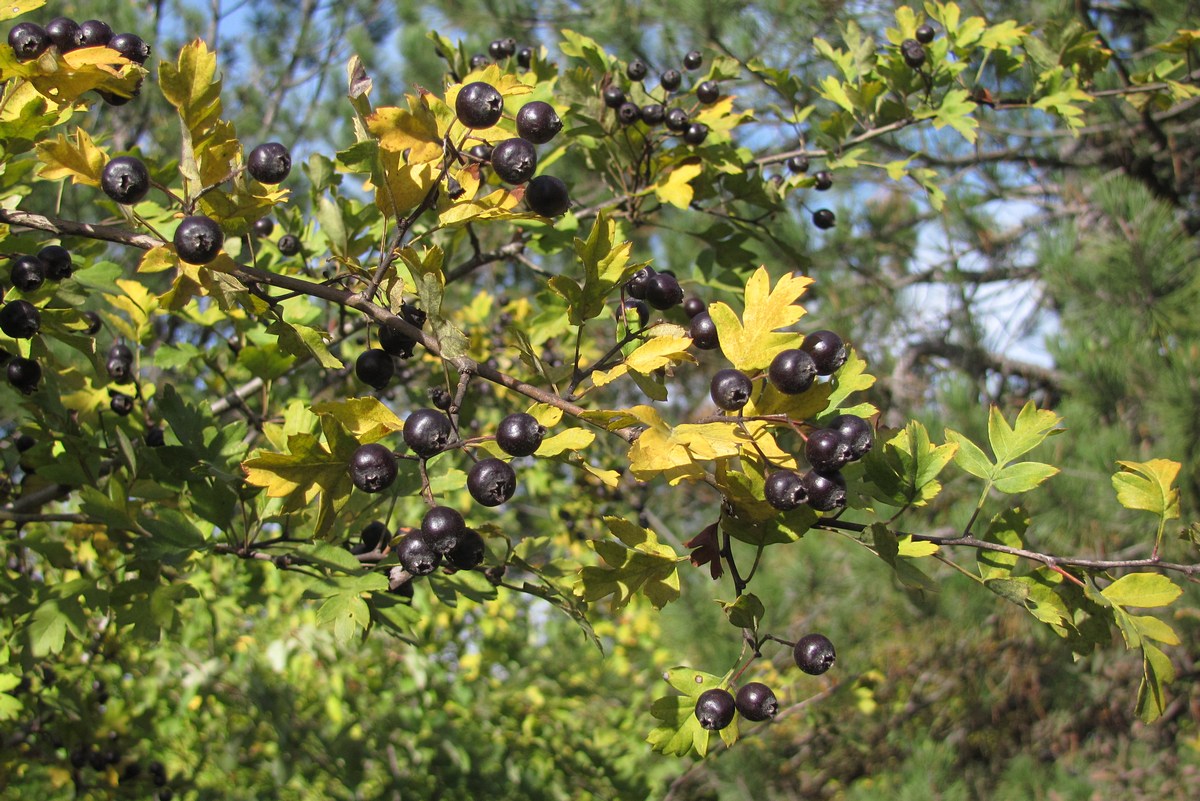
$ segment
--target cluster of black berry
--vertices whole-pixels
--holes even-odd
[[[651,102],[641,106],[631,100],[626,90],[614,81],[604,86],[601,93],[604,104],[615,111],[618,121],[624,125],[643,124],[651,128],[662,125],[689,145],[698,146],[704,142],[709,132],[709,126],[691,119],[695,106],[690,113],[682,104],[670,106],[670,98],[680,89],[683,79],[683,71],[672,67],[659,74],[659,85],[663,91],[663,102]],[[698,103],[710,105],[720,98],[720,88],[716,81],[707,80],[696,83],[692,90]],[[633,84],[641,85],[649,73],[649,66],[639,58],[635,58],[626,67],[626,78]],[[684,71],[694,71],[702,67],[703,57],[699,51],[693,49],[683,59]]]
[[[130,61],[143,66],[151,54],[151,48],[141,37],[133,33],[115,34],[109,24],[101,20],[92,19],[79,23],[69,17],[57,17],[44,27],[34,22],[22,22],[13,26],[8,33],[8,42],[19,62],[37,59],[53,45],[61,54],[87,47],[107,47]],[[103,101],[112,105],[122,105],[132,98],[104,90],[97,90]]]
[[[20,255],[12,257],[9,278],[11,285],[22,293],[34,293],[47,281],[60,281],[70,277],[72,270],[71,254],[58,244],[43,247],[36,255]],[[23,299],[11,299],[0,310],[0,331],[10,338],[31,338],[40,330],[41,320],[39,310],[31,303]],[[42,370],[35,360],[23,357],[14,357],[7,360],[6,372],[9,383],[22,393],[29,394],[35,391],[42,377]]]
[[[915,30],[915,38],[903,40],[899,47],[901,55],[908,66],[915,70],[921,70],[926,60],[924,45],[931,43],[935,37],[935,30],[929,24],[922,24]]]
[[[487,56],[481,53],[474,54],[470,59],[469,64],[472,70],[482,69],[492,62],[501,62],[508,58],[515,56],[519,67],[527,69],[531,66],[534,54],[532,46],[519,45],[513,36],[494,40],[489,44]]]
[[[284,234],[277,240],[276,245],[281,254],[285,256],[293,256],[301,252],[301,243],[299,238],[292,234]],[[253,234],[260,238],[269,237],[274,231],[275,225],[273,220],[268,217],[264,217],[255,221],[252,226]]]
[[[355,365],[355,374],[359,380],[377,390],[384,390],[396,373],[394,359],[407,359],[412,356],[417,341],[397,327],[385,325],[378,330],[378,347],[366,349],[357,359]],[[405,321],[419,329],[423,327],[427,318],[426,313],[419,308],[402,303],[400,315]]]

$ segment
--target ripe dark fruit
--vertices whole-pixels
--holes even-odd
[[[453,404],[453,399],[449,392],[443,387],[435,387],[430,390],[429,396],[432,403],[437,409],[448,412]]]
[[[385,325],[379,329],[378,336],[380,348],[388,354],[404,359],[412,357],[416,341],[396,327]]]
[[[570,207],[569,191],[565,183],[557,177],[546,175],[541,175],[532,179],[526,188],[525,199],[526,203],[531,210],[540,215],[547,217],[556,217],[565,213]]]
[[[15,288],[25,293],[35,292],[44,283],[46,276],[46,266],[42,260],[35,256],[23,255],[13,260],[10,271],[10,281]]]
[[[636,58],[628,64],[626,71],[627,77],[632,81],[641,81],[648,75],[648,66],[641,58]]]
[[[10,29],[8,36],[8,43],[13,50],[18,61],[26,61],[35,59],[48,49],[51,39],[46,30],[39,25],[31,22],[23,22],[15,25]]]
[[[651,279],[657,274],[653,267],[645,266],[636,271],[626,282],[625,287],[626,294],[636,299],[645,300]]]
[[[359,380],[377,390],[383,390],[391,380],[394,374],[394,366],[391,355],[379,348],[371,348],[360,354],[355,363],[355,373]]]
[[[268,237],[274,230],[274,222],[269,218],[264,217],[257,220],[253,223],[253,231],[256,236],[261,237]]]
[[[81,38],[83,47],[102,46],[109,44],[114,35],[112,29],[107,23],[100,20],[92,19],[80,23]]]
[[[158,426],[154,426],[146,430],[145,439],[146,445],[150,447],[162,447],[165,443],[165,437],[164,430]]]
[[[540,446],[546,430],[533,416],[526,413],[514,413],[505,417],[498,426],[496,434],[497,443],[504,452],[516,457],[532,455]]]
[[[660,79],[660,85],[667,91],[672,92],[678,89],[682,81],[682,75],[678,70],[670,69],[661,74]]]
[[[390,539],[391,534],[386,525],[380,521],[371,521],[362,531],[360,537],[361,541],[359,547],[354,550],[360,553],[365,553],[376,551],[379,547],[380,543]]]
[[[467,151],[469,156],[479,162],[490,162],[492,151],[492,146],[485,144],[478,144],[473,146]]]
[[[754,388],[750,378],[740,371],[732,368],[724,368],[716,373],[710,383],[710,395],[715,404],[720,408],[727,411],[736,411],[742,409],[750,399]]]
[[[813,223],[816,227],[822,230],[827,230],[833,228],[835,224],[835,216],[834,212],[828,209],[820,209],[812,214]]]
[[[423,576],[432,573],[441,562],[441,558],[429,540],[416,531],[404,536],[396,546],[396,550],[400,563],[406,571],[415,576]]]
[[[839,335],[829,330],[818,330],[807,335],[802,342],[801,349],[806,352],[812,357],[819,375],[831,375],[844,364],[847,358],[847,350],[843,341]]]
[[[700,69],[699,68],[702,64],[702,55],[700,51],[696,50],[691,50],[685,56],[683,61],[685,69],[692,70]]]
[[[821,473],[827,474],[838,470],[846,464],[851,461],[852,455],[849,445],[845,442],[840,433],[832,429],[820,429],[809,434],[805,447],[805,456],[812,468]]]
[[[798,640],[793,649],[794,660],[799,668],[810,675],[820,675],[828,671],[836,661],[836,656],[833,644],[828,638],[821,634],[814,633],[806,635]]]
[[[625,103],[627,99],[623,90],[618,86],[614,84],[610,84],[603,89],[602,94],[602,98],[605,105],[609,108],[616,109]]]
[[[832,512],[844,508],[846,504],[846,482],[839,472],[826,473],[819,473],[814,470],[804,474],[804,483],[808,493],[810,506],[815,510],[825,512]]]
[[[807,391],[812,385],[817,374],[817,367],[811,355],[802,349],[788,349],[776,354],[768,369],[768,380],[777,390],[785,394],[798,394]]]
[[[665,119],[666,128],[676,133],[682,133],[687,130],[690,123],[690,119],[686,111],[681,108],[676,107],[670,109],[667,113]]]
[[[145,165],[140,159],[130,156],[120,156],[110,160],[103,169],[100,183],[102,191],[113,200],[124,205],[131,205],[141,201],[148,194],[151,184],[149,172]]]
[[[666,310],[682,303],[684,295],[683,290],[675,276],[665,273],[659,273],[652,277],[647,285],[645,300],[654,308],[660,310]]]
[[[833,184],[833,178],[831,173],[827,171],[819,171],[813,175],[815,181],[814,188],[819,191],[825,191],[831,188]]]
[[[428,510],[422,520],[420,532],[438,553],[443,554],[448,552],[466,529],[466,524],[461,514],[453,508],[442,506],[435,506]]]
[[[915,37],[918,42],[922,44],[930,44],[934,39],[936,34],[934,28],[930,25],[926,23],[919,26],[915,32]]]
[[[786,165],[789,171],[796,173],[805,173],[809,168],[809,160],[804,156],[793,156],[787,160]]]
[[[142,38],[132,33],[122,33],[113,37],[108,43],[109,48],[116,51],[129,60],[143,66],[151,54],[151,48]]]
[[[67,17],[57,17],[46,25],[45,29],[52,43],[64,54],[78,48],[83,45],[82,32],[77,22]]]
[[[665,109],[661,104],[651,103],[641,108],[640,115],[643,122],[650,126],[662,124],[665,118]]]
[[[504,182],[512,184],[521,184],[532,178],[537,166],[537,157],[533,144],[523,138],[511,138],[500,143],[493,149],[491,164],[496,173]]]
[[[286,146],[277,142],[268,142],[257,146],[251,151],[247,159],[247,170],[254,179],[265,185],[275,185],[283,181],[289,175],[292,165],[291,154]]]
[[[703,143],[707,136],[709,131],[708,126],[702,123],[691,123],[688,127],[683,136],[684,141],[688,144],[693,146],[697,146]]]
[[[482,536],[476,531],[472,529],[465,529],[455,540],[452,546],[445,556],[447,562],[453,567],[460,570],[470,570],[482,564],[486,553],[486,545]]]
[[[119,392],[113,393],[110,402],[110,407],[113,412],[119,416],[127,416],[133,411],[134,399],[130,396]]]
[[[516,124],[518,135],[522,138],[535,144],[543,144],[550,141],[562,130],[563,124],[559,116],[551,105],[542,101],[532,101],[523,105],[516,115]]]
[[[351,458],[348,469],[352,481],[357,488],[365,492],[372,493],[380,492],[390,486],[397,477],[398,467],[396,458],[388,448],[378,443],[370,443],[357,448]]]
[[[863,457],[871,448],[873,444],[873,431],[870,424],[864,419],[856,415],[840,415],[829,421],[828,428],[838,432],[851,451],[853,461]]]
[[[778,713],[778,702],[772,690],[764,684],[757,682],[750,682],[739,689],[735,701],[737,711],[746,719],[753,722],[762,722],[773,718]]]
[[[926,60],[926,54],[924,48],[921,43],[914,39],[907,39],[902,42],[900,46],[900,52],[906,63],[909,67],[915,70],[920,69],[924,64]]]
[[[428,458],[444,450],[451,443],[452,427],[448,417],[437,409],[422,408],[412,412],[405,422],[403,432],[404,441],[412,451],[422,458]]]
[[[506,51],[505,43],[504,40],[493,40],[488,47],[488,53],[493,59],[498,61],[503,59],[509,55]]]
[[[711,104],[716,102],[720,95],[719,85],[715,81],[709,80],[702,82],[696,86],[695,91],[698,100],[702,103],[707,104]]]
[[[281,254],[285,256],[292,256],[298,254],[301,249],[301,245],[300,240],[295,236],[290,234],[286,234],[277,241],[277,246]]]
[[[527,69],[531,66],[533,58],[533,51],[531,47],[522,47],[517,52],[517,62],[519,67]]]
[[[623,303],[623,307],[626,321],[626,325],[630,328],[643,327],[647,324],[649,318],[650,312],[648,304],[644,301],[633,298],[626,298]]]
[[[6,303],[0,310],[0,330],[7,336],[14,339],[31,338],[40,330],[40,313],[32,304],[24,300],[13,300]]]
[[[72,275],[73,265],[70,252],[62,246],[56,245],[48,245],[39,250],[37,257],[46,265],[46,278],[55,281],[64,280]]]
[[[186,216],[180,223],[174,235],[173,241],[179,257],[183,262],[196,265],[202,265],[213,261],[221,250],[224,240],[224,234],[217,222],[206,216],[200,215]]]
[[[477,53],[470,58],[469,65],[471,70],[476,70],[481,69],[489,64],[489,59],[485,54]]]
[[[808,501],[808,493],[802,476],[794,471],[780,470],[772,473],[768,476],[764,484],[764,493],[765,499],[772,507],[781,511],[789,511],[797,508]]]
[[[637,105],[631,102],[624,102],[617,110],[617,115],[618,119],[622,125],[631,125],[637,122],[641,119],[642,111]]]
[[[468,474],[467,486],[472,497],[480,504],[489,507],[499,506],[511,498],[515,491],[516,485],[515,473],[509,464],[497,458],[486,458],[472,466]]]
[[[15,357],[9,361],[6,367],[7,379],[13,387],[24,394],[29,394],[35,391],[42,375],[42,371],[39,364],[34,360],[22,357]]]
[[[83,332],[88,335],[93,336],[100,330],[102,322],[98,314],[93,311],[85,311],[82,315],[87,325]]]
[[[470,129],[485,129],[494,126],[499,120],[503,112],[503,97],[496,88],[486,82],[476,81],[466,85],[460,89],[455,102],[455,107],[458,121]]]
[[[30,434],[22,433],[15,438],[15,446],[19,453],[24,453],[36,445],[36,440]],[[53,684],[52,674],[48,674],[44,681],[48,685]]]
[[[133,366],[133,355],[127,347],[118,343],[111,348],[108,354],[106,362],[106,371],[112,381],[118,384],[123,384],[132,382]]]
[[[716,731],[726,728],[733,720],[736,710],[734,697],[727,690],[716,688],[701,693],[697,700],[695,708],[695,715],[703,729],[711,731]]]
[[[719,348],[719,341],[717,329],[708,312],[704,311],[691,319],[689,326],[689,333],[696,347],[703,350],[713,350]]]
[[[706,311],[707,307],[704,301],[695,296],[690,296],[685,299],[683,303],[683,309],[685,313],[690,319]]]

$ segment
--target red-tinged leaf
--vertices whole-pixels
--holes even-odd
[[[708,563],[711,577],[714,581],[720,579],[724,571],[720,556],[718,536],[718,526],[714,523],[706,527],[697,535],[685,543],[686,548],[692,549],[690,560],[694,566],[700,567]]]

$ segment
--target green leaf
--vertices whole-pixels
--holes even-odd
[[[669,696],[655,699],[650,712],[661,724],[651,731],[646,739],[654,751],[665,754],[682,757],[688,754],[694,748],[701,757],[706,756],[711,736],[711,732],[702,728],[695,714],[695,700],[685,696]]]
[[[1163,459],[1155,459],[1145,462],[1118,461],[1123,470],[1112,475],[1112,482],[1119,501],[1125,508],[1148,511],[1166,520],[1178,518],[1180,514],[1180,498],[1178,489],[1172,487],[1181,467],[1180,463]]]
[[[984,537],[986,541],[1014,548],[1024,548],[1023,538],[1029,524],[1029,515],[1019,508],[1013,508],[995,516],[990,522]],[[997,551],[979,550],[976,557],[980,576],[984,580],[1009,577],[1021,558],[1017,556]]]
[[[340,643],[345,643],[361,630],[365,630],[370,620],[370,611],[366,603],[358,593],[339,593],[329,597],[318,610],[317,617],[319,623],[326,624],[332,623],[336,640]]]
[[[664,679],[675,689],[694,702],[702,692],[720,687],[723,683],[722,677],[682,666],[676,666],[664,672]]]
[[[765,613],[765,609],[761,601],[754,594],[747,594],[738,597],[734,602],[717,601],[721,604],[724,613],[731,624],[736,627],[740,628],[757,629],[760,621]]]
[[[1155,646],[1143,645],[1143,680],[1139,689],[1136,705],[1137,714],[1147,724],[1159,719],[1165,710],[1166,702],[1162,685],[1173,681],[1175,677],[1174,667],[1166,654]]]
[[[980,478],[989,479],[995,470],[995,466],[978,446],[964,435],[950,429],[945,429],[945,437],[959,447],[954,456],[955,463],[966,472]]]
[[[869,482],[868,489],[874,497],[892,505],[903,507],[909,505],[923,506],[940,491],[941,485],[935,478],[956,453],[958,446],[954,442],[935,447],[929,440],[928,432],[919,422],[913,421],[903,430],[898,432],[883,444],[869,451],[864,461],[865,475]]]
[[[1014,425],[1010,427],[997,407],[992,407],[989,416],[989,440],[998,465],[1005,465],[1036,447],[1052,434],[1062,419],[1049,410],[1038,410],[1031,400],[1020,410]]]
[[[1001,492],[1011,494],[1017,494],[1031,490],[1060,471],[1056,468],[1047,464],[1035,462],[1020,462],[1006,467],[999,471],[994,480],[993,487]]]
[[[1183,591],[1164,575],[1151,573],[1132,573],[1122,577],[1102,590],[1102,595],[1112,603],[1121,606],[1146,607],[1146,608],[1167,606],[1178,598]]]
[[[611,607],[615,611],[624,607],[636,593],[643,593],[656,608],[660,609],[668,603],[678,598],[680,593],[677,566],[681,559],[670,547],[659,543],[655,534],[649,530],[615,517],[605,517],[603,521],[620,543],[604,540],[593,540],[589,543],[608,567],[586,566],[580,569],[574,591],[590,603],[611,595]]]

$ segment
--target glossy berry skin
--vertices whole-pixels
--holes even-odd
[[[684,67],[688,70],[694,70],[699,69],[702,64],[702,53],[698,50],[692,50],[686,54],[683,61]]]
[[[518,66],[527,69],[531,66],[533,58],[533,49],[530,47],[522,47],[516,52]]]
[[[391,380],[394,374],[394,366],[391,355],[379,348],[371,348],[360,354],[355,363],[355,373],[359,380],[377,390],[383,390]]]
[[[268,142],[257,146],[251,151],[247,159],[247,172],[256,180],[265,185],[273,185],[281,183],[290,173],[292,162],[288,148],[279,142]]]
[[[816,366],[817,373],[824,376],[831,375],[844,364],[848,356],[846,347],[840,336],[834,332],[827,330],[818,330],[807,335],[802,342],[801,349],[811,356]]]
[[[468,570],[473,569],[483,563],[486,552],[486,545],[482,536],[476,530],[467,528],[455,540],[445,556],[446,561],[454,568],[460,570]]]
[[[820,209],[812,214],[813,223],[818,229],[825,230],[831,229],[835,226],[836,220],[834,212],[828,209]]]
[[[357,488],[367,493],[377,493],[387,488],[395,481],[398,471],[397,459],[388,448],[378,443],[370,443],[357,448],[351,458],[348,469],[352,481]]]
[[[703,143],[709,133],[709,129],[707,125],[702,123],[691,123],[683,134],[683,138],[686,143],[693,146],[697,146]]]
[[[873,431],[871,425],[864,419],[856,415],[838,415],[829,421],[828,428],[838,432],[850,450],[852,460],[859,460],[873,447]]]
[[[486,82],[476,81],[466,85],[460,89],[455,102],[456,115],[460,123],[471,129],[485,129],[494,126],[499,120],[503,112],[503,97],[496,88]]]
[[[549,217],[557,217],[567,212],[570,207],[570,199],[568,187],[561,179],[548,175],[541,175],[530,180],[526,188],[525,200],[530,210],[542,216]]]
[[[768,369],[768,380],[775,389],[784,394],[799,394],[808,390],[814,382],[818,372],[815,362],[810,354],[801,349],[787,349],[775,355]]]
[[[808,502],[808,491],[802,476],[794,471],[786,470],[779,470],[770,474],[766,479],[764,485],[764,493],[765,499],[772,507],[781,511],[790,511]]]
[[[914,39],[907,39],[902,42],[900,46],[900,52],[906,63],[910,68],[916,70],[921,68],[924,64],[926,60],[926,53],[921,43]]]
[[[825,191],[831,188],[833,184],[833,178],[831,173],[823,170],[815,173],[813,177],[815,182],[814,188],[819,191]]]
[[[286,234],[277,241],[277,246],[281,254],[285,256],[293,256],[299,253],[301,249],[301,243],[297,236]]]
[[[29,394],[35,391],[42,377],[42,371],[39,364],[34,360],[22,357],[15,357],[10,359],[6,367],[7,380],[16,389],[24,394]]]
[[[46,265],[46,276],[47,280],[59,281],[64,280],[72,275],[73,265],[70,252],[62,246],[56,245],[48,245],[39,250],[37,257]]]
[[[65,17],[57,17],[46,25],[45,29],[52,43],[64,54],[83,46],[82,32],[79,25],[75,20]]]
[[[563,128],[562,120],[551,105],[542,101],[532,101],[523,105],[516,115],[516,124],[518,135],[522,138],[535,144],[543,144],[552,140]]]
[[[186,216],[180,223],[173,237],[173,241],[181,261],[195,265],[207,264],[214,260],[221,250],[224,240],[224,234],[217,222],[206,216],[200,215]]]
[[[533,177],[537,164],[536,150],[530,142],[521,138],[513,138],[503,141],[494,147],[491,159],[492,166],[498,176],[507,183],[517,185],[524,183]]]
[[[496,458],[486,458],[473,465],[468,473],[467,488],[472,497],[483,506],[493,507],[503,504],[511,498],[516,489],[516,478],[514,470],[508,463]]]
[[[626,281],[625,288],[626,294],[636,299],[645,300],[650,282],[657,273],[652,267],[644,266],[637,271]]]
[[[107,46],[132,62],[143,66],[151,54],[151,48],[142,38],[132,33],[122,33],[115,36],[109,41]]]
[[[660,79],[660,84],[662,88],[670,92],[677,90],[681,84],[682,80],[682,75],[678,70],[670,69],[661,74]]]
[[[640,110],[641,120],[647,125],[652,127],[663,123],[665,118],[665,109],[661,104],[655,103],[644,105]]]
[[[86,335],[93,336],[101,329],[102,322],[98,314],[93,311],[85,311],[82,315],[87,325],[83,331]]]
[[[432,543],[418,532],[413,532],[404,536],[396,546],[396,552],[401,565],[406,571],[415,576],[423,576],[434,572],[441,562],[441,556],[434,548]]]
[[[836,661],[836,655],[832,642],[822,634],[814,633],[803,636],[797,641],[793,650],[794,661],[801,670],[810,675],[820,675],[828,671]]]
[[[472,71],[486,67],[489,62],[488,56],[481,53],[473,54],[469,61],[469,66]]]
[[[648,66],[641,58],[635,58],[627,65],[626,74],[631,81],[641,81],[648,75]]]
[[[644,327],[647,323],[649,319],[650,311],[648,304],[644,301],[633,298],[626,298],[623,303],[624,313],[627,327],[632,328]]]
[[[618,86],[614,84],[610,84],[602,90],[602,99],[606,107],[616,109],[625,103],[627,99],[623,90]]]
[[[380,521],[376,520],[368,524],[362,531],[360,535],[360,546],[356,551],[362,553],[367,553],[375,551],[379,548],[380,543],[391,539],[391,534],[386,525]]]
[[[6,303],[0,310],[0,329],[6,336],[16,339],[30,339],[40,330],[40,313],[32,304],[24,300],[13,300]]]
[[[667,310],[683,302],[684,293],[678,281],[674,276],[667,273],[658,273],[652,277],[647,285],[645,301],[652,307],[659,310]]]
[[[274,231],[274,222],[269,218],[265,217],[259,219],[254,222],[252,228],[255,235],[259,237],[267,237]]]
[[[696,296],[690,296],[685,299],[683,303],[683,309],[686,315],[691,319],[698,315],[707,311],[707,307],[705,302]]]
[[[714,403],[721,409],[727,411],[737,411],[743,408],[750,400],[753,389],[753,385],[749,377],[740,371],[733,368],[724,368],[716,373],[710,383],[710,395]]]
[[[665,124],[668,129],[676,133],[681,133],[685,132],[690,124],[690,119],[686,111],[681,108],[676,107],[670,109],[667,113],[665,119]]]
[[[803,478],[809,498],[809,504],[814,510],[824,512],[832,512],[844,508],[846,504],[846,482],[839,472],[821,473],[814,470],[805,474]]]
[[[420,532],[439,554],[445,554],[450,550],[456,540],[466,529],[466,524],[461,514],[455,509],[444,506],[436,506],[429,509],[423,517]]]
[[[123,393],[113,393],[110,402],[110,409],[119,416],[127,416],[132,412],[134,403],[134,398]]]
[[[636,104],[627,101],[620,106],[617,110],[617,117],[620,123],[627,126],[637,123],[641,119],[642,111]]]
[[[812,468],[820,473],[825,474],[835,472],[851,461],[852,455],[849,445],[845,442],[840,433],[832,429],[820,429],[809,434],[805,447],[805,456]]]
[[[927,24],[919,25],[915,32],[915,40],[921,44],[930,44],[934,39],[936,34],[934,29],[931,25]]]
[[[807,157],[803,156],[793,156],[787,160],[786,165],[789,171],[799,174],[807,172],[809,168],[809,161]]]
[[[511,55],[507,50],[506,44],[505,40],[499,39],[489,43],[488,50],[488,54],[495,60],[499,61]]]
[[[435,409],[423,408],[413,411],[405,421],[403,432],[404,441],[412,451],[422,458],[428,458],[442,451],[450,444],[452,433],[451,420],[443,413]]]
[[[13,286],[24,293],[31,293],[41,287],[45,280],[47,271],[45,263],[37,256],[23,255],[13,259],[10,271],[10,281]]]
[[[705,105],[714,103],[719,99],[720,93],[719,85],[715,81],[709,80],[702,82],[696,86],[695,91],[698,100]]]
[[[716,350],[719,346],[718,331],[709,313],[705,311],[691,318],[689,325],[689,333],[696,347],[702,350]]]
[[[140,159],[130,156],[120,156],[109,160],[102,171],[100,185],[105,194],[113,200],[123,205],[133,205],[145,198],[149,191],[151,184],[149,172],[145,165]]]
[[[413,354],[413,350],[416,344],[415,340],[396,327],[385,325],[380,328],[378,332],[379,347],[389,355],[404,359],[410,358]]]
[[[736,710],[735,699],[728,691],[720,688],[714,688],[701,693],[697,700],[694,713],[702,728],[711,731],[716,731],[726,728],[733,720]]]
[[[48,49],[51,43],[51,39],[46,30],[36,23],[28,22],[22,22],[12,27],[8,34],[8,42],[18,61],[29,61],[37,58]]]
[[[83,47],[102,46],[108,45],[113,37],[113,30],[107,23],[100,20],[92,19],[80,23],[80,28]]]
[[[133,355],[127,346],[117,343],[110,348],[106,362],[106,371],[111,380],[115,383],[120,384],[131,383],[133,373]]]
[[[483,163],[490,163],[493,148],[489,145],[485,144],[478,144],[473,146],[467,151],[469,156],[476,161]]]
[[[507,454],[517,457],[533,455],[541,445],[546,429],[533,416],[526,413],[514,413],[505,417],[497,427],[496,440],[498,445]]]
[[[747,720],[754,722],[760,722],[772,719],[778,713],[778,702],[772,690],[764,684],[757,682],[750,682],[739,689],[735,699],[735,705],[738,712]]]
[[[453,399],[448,391],[443,387],[432,387],[429,392],[430,400],[435,408],[444,411],[449,411],[453,403]]]

